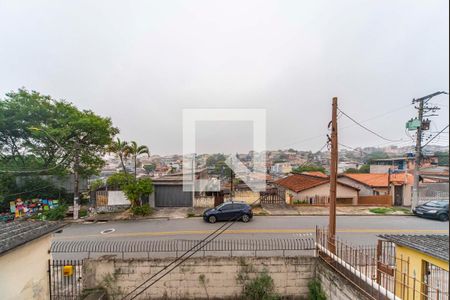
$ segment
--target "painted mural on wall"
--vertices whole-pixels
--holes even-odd
[[[42,212],[43,213],[59,206],[59,200],[39,199],[33,199],[23,200],[19,198],[14,201],[10,201],[10,214],[1,214],[1,219],[5,221],[15,219],[19,219],[25,217],[36,217],[43,216]]]

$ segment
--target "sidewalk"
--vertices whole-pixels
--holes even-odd
[[[113,213],[101,213],[92,215],[84,219],[77,222],[105,222],[110,221],[133,220],[156,219],[181,219],[195,217],[201,217],[206,208],[195,208],[181,207],[173,208],[167,207],[165,208],[156,208],[152,215],[143,217],[133,216],[129,210]],[[265,207],[257,206],[252,209],[255,216],[326,216],[329,212],[329,208],[320,206],[295,206],[263,205]],[[404,208],[388,208],[372,207],[350,206],[341,207],[337,206],[337,215],[346,216],[380,216],[399,215],[404,216],[411,215],[408,209]]]

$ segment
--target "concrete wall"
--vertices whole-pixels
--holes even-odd
[[[5,254],[0,256],[0,298],[4,300],[26,300],[30,299],[39,300],[47,300],[49,296],[48,265],[49,254],[51,235],[49,234],[10,251]]]
[[[362,300],[369,299],[362,293],[352,285],[343,277],[339,274],[334,271],[327,265],[322,261],[318,259],[316,270],[316,277],[321,283],[323,289],[327,295],[327,299],[334,300]]]
[[[252,204],[256,202],[259,199],[260,195],[259,193],[251,191],[252,190],[240,190],[242,191],[236,190],[234,193],[234,195],[233,200],[240,201],[242,201],[248,204]],[[229,195],[227,195],[224,197],[224,201],[230,201],[231,199]]]
[[[341,182],[347,184],[359,189],[360,190],[359,193],[360,196],[372,196],[373,194],[373,190],[372,188],[368,186],[363,184],[344,176],[343,176],[338,179],[340,183]]]
[[[248,257],[244,258],[234,257],[196,257],[187,261],[141,295],[139,299],[160,299],[166,297],[173,299],[198,299],[219,298],[223,299],[234,298],[240,295],[242,291],[242,284],[237,280],[238,274],[247,274],[252,278],[266,269],[274,281],[276,292],[284,296],[290,296],[294,299],[306,299],[308,292],[308,282],[314,278],[317,259],[313,257]],[[101,260],[85,260],[83,275],[83,287],[88,288],[104,287],[114,294],[114,299],[119,299],[135,287],[170,263],[172,259],[132,260],[124,260],[105,259]]]
[[[108,205],[131,205],[131,202],[128,200],[123,191],[108,191]]]

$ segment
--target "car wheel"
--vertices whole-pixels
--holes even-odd
[[[245,214],[242,216],[242,220],[245,224],[246,223],[250,221],[250,219],[249,215]]]
[[[216,216],[212,216],[208,217],[209,224],[210,223],[216,223],[217,219]]]
[[[440,221],[447,221],[449,220],[449,216],[446,214],[442,214],[438,215],[438,217]]]

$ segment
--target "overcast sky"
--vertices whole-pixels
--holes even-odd
[[[405,134],[404,123],[416,113],[409,104],[413,98],[449,88],[449,0],[410,1],[375,0],[333,1],[112,1],[42,1],[0,0],[0,94],[23,87],[68,100],[83,108],[111,118],[120,129],[122,138],[148,145],[153,154],[182,153],[182,108],[267,108],[267,145],[269,149],[289,148],[318,150],[324,144],[331,113],[331,98],[338,96],[340,108],[367,126],[389,139],[400,140],[402,145],[410,145],[411,141]],[[199,124],[198,152],[225,152],[248,151],[252,140],[251,124],[244,122],[237,124],[223,122],[216,124]],[[385,141],[354,126],[345,117],[341,117],[340,142],[353,147],[385,144]],[[433,103],[445,105],[432,126],[434,132],[448,125],[448,95],[434,98]],[[437,142],[448,145],[448,133]]]

